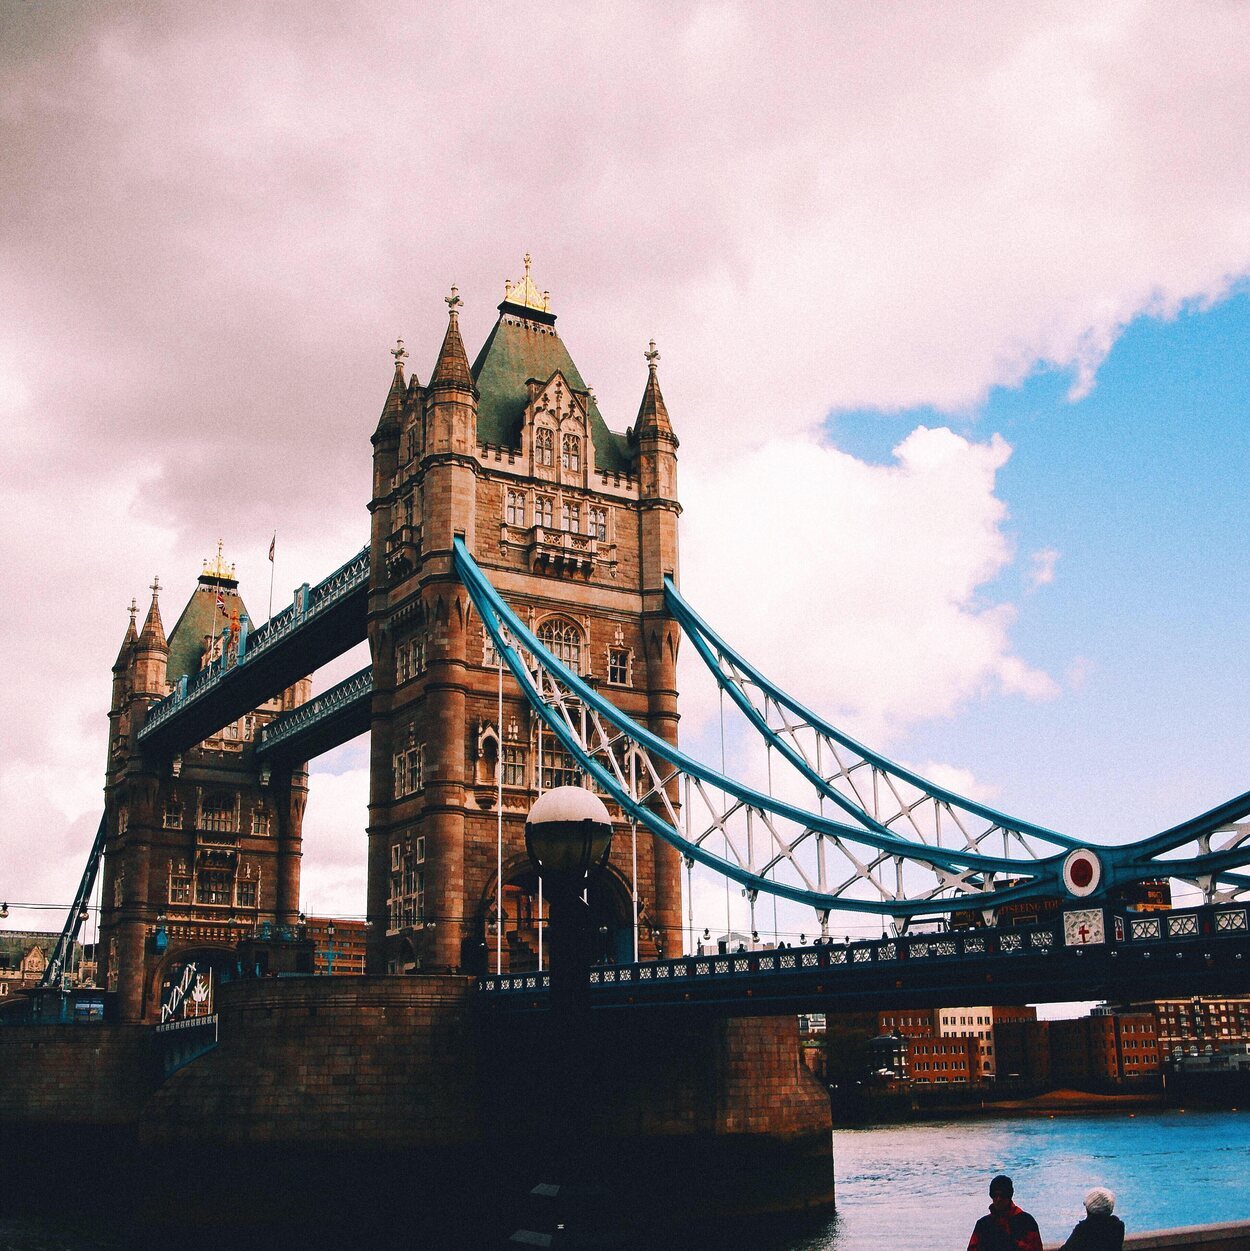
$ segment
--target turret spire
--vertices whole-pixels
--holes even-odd
[[[144,650],[167,650],[167,642],[163,628],[159,606],[159,594],[161,587],[157,576],[151,585],[152,597],[151,604],[143,627],[138,637],[138,646]]]
[[[395,359],[395,368],[390,387],[382,411],[378,427],[379,432],[392,425],[398,431],[408,390],[404,375],[403,361],[408,355],[402,339],[397,339],[395,348],[390,349],[390,353]],[[413,379],[414,385],[416,380],[414,375]]]
[[[660,434],[676,441],[663,397],[659,387],[657,365],[660,355],[652,339],[644,356],[648,364],[649,375],[635,425],[635,434],[640,438],[647,432]]]
[[[115,672],[122,670],[128,665],[132,650],[138,639],[136,628],[137,603],[133,597],[128,608],[129,620],[123,641],[113,668]]]
[[[459,296],[457,287],[453,285],[450,294],[445,300],[449,307],[449,323],[430,382],[431,390],[452,389],[472,391],[473,385],[470,368],[458,324],[458,312],[463,303]]]

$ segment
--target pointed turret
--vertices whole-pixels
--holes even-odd
[[[129,665],[134,647],[138,639],[136,627],[137,603],[133,598],[129,608],[129,620],[123,641],[113,667],[113,673],[123,672]]]
[[[655,346],[655,341],[651,340],[649,350],[644,355],[648,362],[649,374],[635,425],[635,433],[641,442],[644,433],[655,433],[672,440],[673,447],[678,446],[658,381],[657,365],[659,354]]]
[[[398,339],[396,348],[390,350],[395,360],[395,366],[391,384],[373,438],[375,444],[389,433],[399,434],[408,390],[404,375],[403,361],[408,356],[402,339]]]
[[[477,394],[458,324],[458,313],[462,302],[454,285],[446,301],[449,308],[449,322],[442,346],[426,391],[426,419],[424,431],[424,450],[426,454],[454,454],[471,457],[477,446]]]
[[[432,392],[451,389],[472,392],[474,388],[470,367],[458,324],[458,311],[462,302],[454,285],[446,301],[449,306],[449,323],[429,385]]]
[[[134,687],[135,693],[148,697],[163,697],[166,693],[166,676],[169,648],[160,614],[159,601],[160,583],[157,577],[151,586],[152,596],[150,608],[135,645],[134,655],[135,659]]]

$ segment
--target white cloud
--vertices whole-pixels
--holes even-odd
[[[487,332],[502,282],[528,247],[570,347],[616,429],[631,422],[644,380],[640,349],[653,334],[664,351],[663,385],[683,446],[686,590],[728,636],[758,656],[815,621],[816,641],[779,651],[783,684],[884,739],[983,693],[1048,697],[1054,683],[1011,649],[1012,606],[989,597],[1012,553],[994,483],[1007,446],[922,428],[901,439],[893,465],[868,466],[816,440],[827,413],[843,407],[973,409],[993,386],[1012,385],[1047,363],[1070,370],[1079,394],[1129,320],[1217,299],[1250,267],[1250,157],[1242,122],[1250,108],[1250,11],[1234,5],[1159,11],[1142,3],[907,8],[886,21],[862,6],[796,5],[781,24],[767,7],[490,8],[308,3],[299,18],[264,7],[10,6],[0,44],[0,210],[7,227],[0,267],[0,412],[4,412],[3,555],[11,586],[4,632],[4,829],[59,824],[6,850],[6,877],[50,883],[40,846],[89,824],[87,792],[101,782],[108,672],[125,624],[123,605],[159,571],[176,603],[221,535],[255,613],[268,595],[267,538],[280,530],[276,603],[356,550],[366,535],[370,433],[390,377],[386,348],[402,333],[424,378],[441,337],[444,286],[459,281],[471,348]],[[348,900],[356,886],[327,880],[325,893]],[[543,91],[520,86],[537,65]]]
[[[982,599],[983,590],[1011,561],[1011,547],[1003,531],[1005,508],[994,492],[995,477],[1011,451],[999,437],[979,444],[945,430],[920,427],[898,444],[892,465],[869,465],[831,447],[796,438],[778,439],[760,448],[747,466],[725,461],[710,472],[686,474],[682,591],[714,628],[798,700],[877,747],[921,719],[949,715],[970,697],[989,692],[1046,699],[1057,692],[1053,679],[1012,653],[1008,633],[1014,610]],[[698,659],[689,647],[684,654],[684,709],[697,725],[709,719],[714,709],[697,683]]]
[[[1058,550],[1051,548],[1046,548],[1030,554],[1029,579],[1031,586],[1035,588],[1053,583],[1055,576],[1055,569],[1061,554]]]

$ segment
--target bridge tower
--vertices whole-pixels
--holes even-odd
[[[374,436],[369,632],[373,669],[368,911],[373,939],[369,964],[373,972],[537,967],[545,907],[524,850],[524,818],[541,790],[582,779],[574,763],[541,726],[498,659],[453,570],[453,540],[459,534],[493,582],[553,652],[629,714],[672,742],[677,742],[676,629],[663,608],[663,578],[678,575],[676,440],[660,389],[653,343],[637,422],[626,434],[612,433],[558,333],[547,293],[534,287],[527,256],[522,281],[506,284],[496,323],[471,366],[459,330],[460,296],[452,288],[446,333],[427,384],[405,377],[403,343],[396,347],[394,376]],[[680,857],[664,843],[639,834],[635,875],[632,830],[622,821],[594,908],[604,957],[634,958],[633,891],[638,894],[640,956],[681,948]]]
[[[142,630],[135,631],[135,604],[114,666],[105,793],[107,832],[103,865],[101,935],[104,986],[115,993],[124,1020],[149,1020],[159,1015],[163,986],[187,961],[222,973],[234,968],[234,946],[265,922],[292,925],[298,917],[302,817],[307,793],[307,775],[302,766],[274,773],[255,759],[254,748],[261,727],[279,713],[307,700],[310,685],[306,678],[171,761],[142,751],[135,739],[149,707],[210,665],[230,664],[241,635],[250,627],[233,566],[225,564],[219,543],[216,559],[205,562],[193,593],[167,638],[163,627],[157,580]]]

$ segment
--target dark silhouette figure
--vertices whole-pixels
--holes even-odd
[[[1078,1223],[1063,1246],[1062,1251],[1122,1251],[1125,1229],[1122,1220],[1112,1214],[1115,1201],[1115,1195],[1107,1188],[1097,1187],[1088,1192],[1083,1202],[1088,1216]]]
[[[1043,1251],[1038,1224],[1034,1218],[1014,1203],[1014,1187],[1011,1178],[1005,1175],[997,1175],[990,1183],[989,1192],[991,1201],[988,1214],[977,1221],[968,1245],[968,1251]]]

